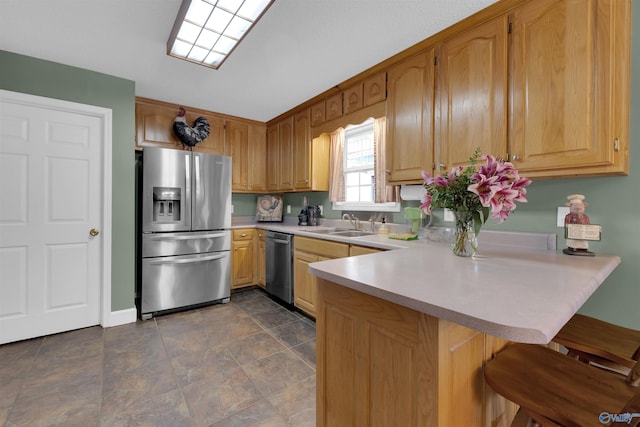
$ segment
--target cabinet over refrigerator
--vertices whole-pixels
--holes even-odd
[[[212,302],[228,302],[230,295],[231,202],[231,158],[188,151],[149,147],[143,150],[141,221],[142,234],[141,243],[141,278],[137,296],[139,317],[147,319],[160,312]]]

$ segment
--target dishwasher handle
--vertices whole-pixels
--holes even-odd
[[[273,239],[269,239],[275,243],[288,244],[291,242],[288,240],[278,239],[272,238]]]

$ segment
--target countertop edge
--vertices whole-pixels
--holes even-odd
[[[608,256],[608,260],[589,282],[585,283],[581,293],[575,295],[572,305],[564,305],[554,313],[553,325],[546,327],[531,328],[499,323],[463,312],[450,309],[422,300],[403,295],[338,274],[320,268],[314,263],[309,265],[310,272],[318,277],[369,295],[442,319],[453,322],[472,329],[501,338],[516,342],[536,344],[548,344],[562,327],[578,310],[609,275],[621,262],[620,256]],[[383,257],[384,253],[369,255],[369,257]]]

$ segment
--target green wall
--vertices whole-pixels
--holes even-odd
[[[133,153],[135,133],[135,82],[103,74],[24,56],[0,50],[0,89],[25,93],[108,108],[112,109],[112,186],[113,190],[112,203],[112,311],[134,308],[135,263],[134,200],[134,157]]]

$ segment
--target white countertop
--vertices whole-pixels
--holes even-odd
[[[620,257],[598,254],[594,257],[569,256],[553,250],[531,250],[485,244],[479,248],[478,257],[464,258],[453,255],[448,245],[427,243],[417,248],[319,262],[310,264],[310,271],[321,278],[491,335],[518,342],[546,344],[584,303],[620,262]]]
[[[423,240],[407,241],[393,240],[383,234],[350,238],[313,233],[314,227],[304,227],[274,223],[259,223],[258,228],[385,249],[399,249],[374,254],[323,261],[310,264],[310,272],[324,279],[442,319],[448,320],[479,331],[516,342],[547,344],[621,262],[618,256],[598,254],[594,257],[568,256],[555,248],[555,235],[535,233],[518,233],[481,231],[478,256],[471,258],[453,256],[450,245]]]

